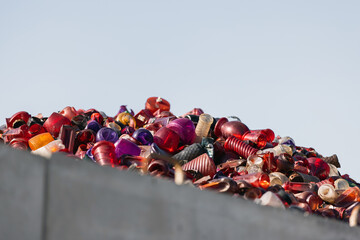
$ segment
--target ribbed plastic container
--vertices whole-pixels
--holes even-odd
[[[211,115],[207,114],[201,114],[199,118],[199,121],[195,129],[196,138],[195,142],[201,142],[201,141],[203,137],[207,137],[208,134],[212,123],[213,123],[213,118]]]

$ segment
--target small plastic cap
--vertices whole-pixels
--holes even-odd
[[[160,109],[160,111],[170,111],[170,103],[166,100],[160,97],[151,97],[149,98],[148,98],[145,105],[145,109],[147,109],[151,111],[153,113]]]
[[[283,185],[284,183],[289,181],[289,178],[284,174],[280,172],[273,172],[269,174],[270,182],[270,186],[273,186],[278,184],[279,185]]]
[[[341,178],[337,179],[334,183],[335,189],[338,190],[345,190],[349,188],[350,187],[348,181],[347,181],[344,179]]]
[[[96,140],[97,142],[105,140],[106,141],[108,141],[114,143],[119,139],[119,137],[116,131],[112,129],[107,127],[103,127],[97,132],[96,136]]]
[[[330,203],[334,203],[337,197],[336,191],[335,191],[334,187],[330,184],[324,184],[320,186],[318,190],[318,196],[323,200]]]
[[[54,140],[46,145],[32,152],[33,154],[43,156],[41,157],[50,158],[52,155],[52,153],[57,152],[65,148],[65,146],[63,145],[61,140]]]
[[[132,134],[132,137],[141,143],[141,144],[146,145],[151,145],[153,142],[153,136],[149,130],[142,128],[141,128],[137,130]]]
[[[54,139],[50,133],[46,132],[46,133],[39,134],[33,137],[28,141],[30,149],[33,151],[38,149],[44,146],[53,141],[54,141]]]

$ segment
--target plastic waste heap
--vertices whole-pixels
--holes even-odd
[[[55,152],[100,165],[152,175],[158,177],[174,180],[176,184],[191,184],[202,190],[209,190],[253,201],[259,204],[273,207],[298,210],[307,214],[314,214],[347,222],[352,226],[356,226],[360,221],[358,212],[360,207],[360,185],[346,174],[339,174],[340,165],[337,155],[323,156],[313,148],[297,146],[293,138],[277,136],[270,128],[258,129],[249,129],[238,117],[226,117],[216,118],[197,107],[181,116],[175,116],[170,110],[170,103],[161,97],[149,97],[145,104],[145,108],[136,113],[122,105],[116,115],[111,117],[95,109],[84,110],[67,107],[46,117],[39,114],[34,116],[23,110],[6,119],[6,124],[0,126],[0,144],[4,144],[48,158]]]

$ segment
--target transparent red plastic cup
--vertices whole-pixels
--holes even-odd
[[[262,148],[266,146],[267,142],[267,136],[261,132],[260,131],[256,132],[248,131],[250,132],[246,132],[242,137],[242,140],[246,141],[247,140],[254,142],[259,148]]]
[[[108,141],[104,141],[106,140],[102,141],[96,142],[92,149],[92,154],[94,157],[95,161],[101,165],[119,165],[119,161],[117,159],[115,155],[115,147],[113,143]]]
[[[60,130],[63,125],[71,125],[71,121],[67,118],[60,114],[55,112],[51,114],[51,115],[45,122],[43,126],[54,138],[57,138],[59,134]]]
[[[176,151],[178,147],[180,139],[179,135],[177,133],[170,129],[165,127],[162,127],[155,133],[154,138],[154,142],[162,149],[167,151],[171,153]]]

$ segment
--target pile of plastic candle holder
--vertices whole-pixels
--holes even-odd
[[[276,136],[271,129],[250,129],[236,117],[215,118],[197,108],[179,117],[171,113],[169,102],[162,98],[150,97],[145,104],[145,108],[135,114],[125,106],[121,106],[119,112],[113,118],[95,109],[84,110],[68,107],[45,118],[41,114],[33,116],[26,112],[19,112],[6,119],[6,124],[0,127],[0,142],[16,148],[30,151],[34,154],[49,158],[56,152],[101,165],[105,165],[124,170],[138,171],[143,174],[150,174],[155,176],[174,180],[178,184],[192,184],[203,190],[211,190],[250,200],[262,205],[293,209],[309,214],[313,214],[348,222],[353,226],[359,224],[360,193],[359,184],[347,175],[341,175],[338,170],[340,166],[337,156],[324,157],[312,148],[297,146],[292,138]]]

